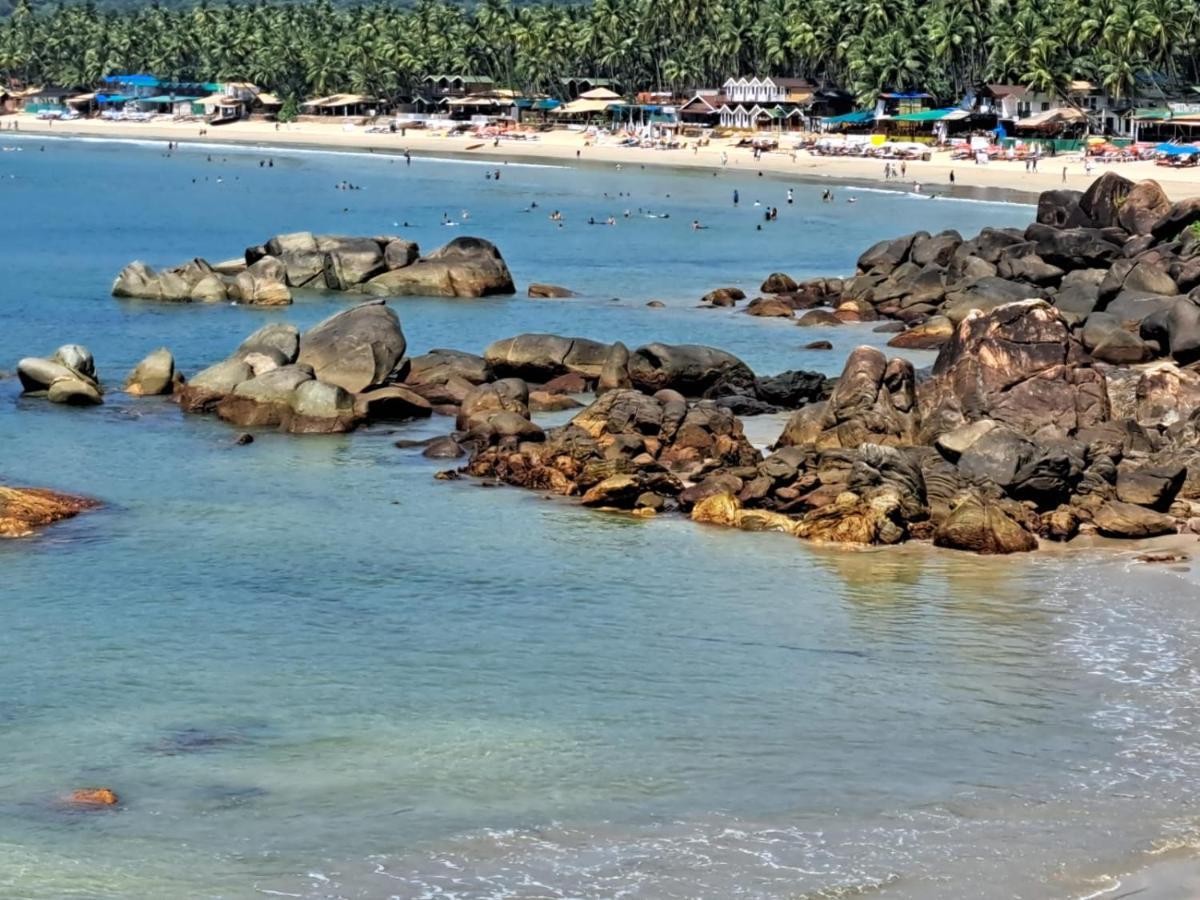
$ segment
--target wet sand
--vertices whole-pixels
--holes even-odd
[[[152,122],[140,123],[88,120],[52,123],[24,115],[19,117],[20,133],[124,139],[244,144],[271,147],[301,147],[399,153],[407,150],[416,155],[451,155],[503,161],[659,166],[795,177],[807,179],[839,179],[912,191],[918,183],[923,193],[949,193],[993,199],[1030,199],[1041,191],[1061,187],[1083,190],[1100,174],[1111,169],[1133,180],[1154,178],[1173,200],[1200,195],[1200,169],[1170,169],[1146,162],[1095,165],[1089,175],[1078,153],[1043,159],[1040,173],[1026,172],[1023,162],[994,162],[981,166],[968,161],[951,161],[948,152],[936,152],[930,162],[908,161],[905,179],[885,179],[883,160],[816,156],[800,150],[792,160],[790,151],[771,152],[756,161],[750,149],[734,147],[735,142],[715,140],[706,147],[670,150],[630,148],[603,143],[589,145],[582,133],[564,130],[541,133],[532,141],[502,140],[498,146],[474,136],[462,135],[452,137],[420,130],[397,133],[368,134],[363,127],[339,123],[290,123],[276,129],[274,123],[252,121],[207,128],[203,137],[197,123]],[[721,153],[727,154],[727,164],[722,166]],[[8,134],[0,131],[0,145]]]

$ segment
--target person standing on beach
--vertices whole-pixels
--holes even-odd
[[[1062,170],[1062,183],[1067,183],[1068,168],[1067,166],[1064,166]]]
[[[952,168],[949,173],[949,181],[951,185],[955,185],[955,174]]]
[[[906,162],[901,160],[900,167],[901,178],[906,178]]]

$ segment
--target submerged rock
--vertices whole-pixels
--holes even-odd
[[[34,530],[77,515],[81,512],[98,507],[100,502],[88,498],[35,488],[17,488],[0,485],[0,537],[24,537],[33,534]]]

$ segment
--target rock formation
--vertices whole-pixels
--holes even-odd
[[[499,251],[488,241],[470,237],[458,238],[423,258],[416,243],[395,236],[353,237],[298,232],[276,236],[245,251],[244,261],[215,266],[200,258],[182,265],[157,271],[141,262],[132,262],[117,276],[111,292],[118,297],[171,302],[233,302],[249,305],[273,306],[291,304],[293,289],[301,288],[336,291],[360,291],[379,296],[477,297],[514,293],[512,278]]]
[[[87,498],[65,494],[43,489],[9,487],[0,485],[0,538],[24,537],[33,534],[34,530],[74,516],[83,511],[99,507],[99,502]]]

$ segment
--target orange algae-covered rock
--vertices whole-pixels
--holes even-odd
[[[82,511],[96,507],[100,504],[92,499],[41,489],[8,487],[0,485],[0,537],[22,537],[32,534],[34,528],[47,525],[76,515]]]
[[[119,796],[109,788],[81,788],[72,792],[69,799],[72,804],[85,807],[114,806],[119,805]]]

